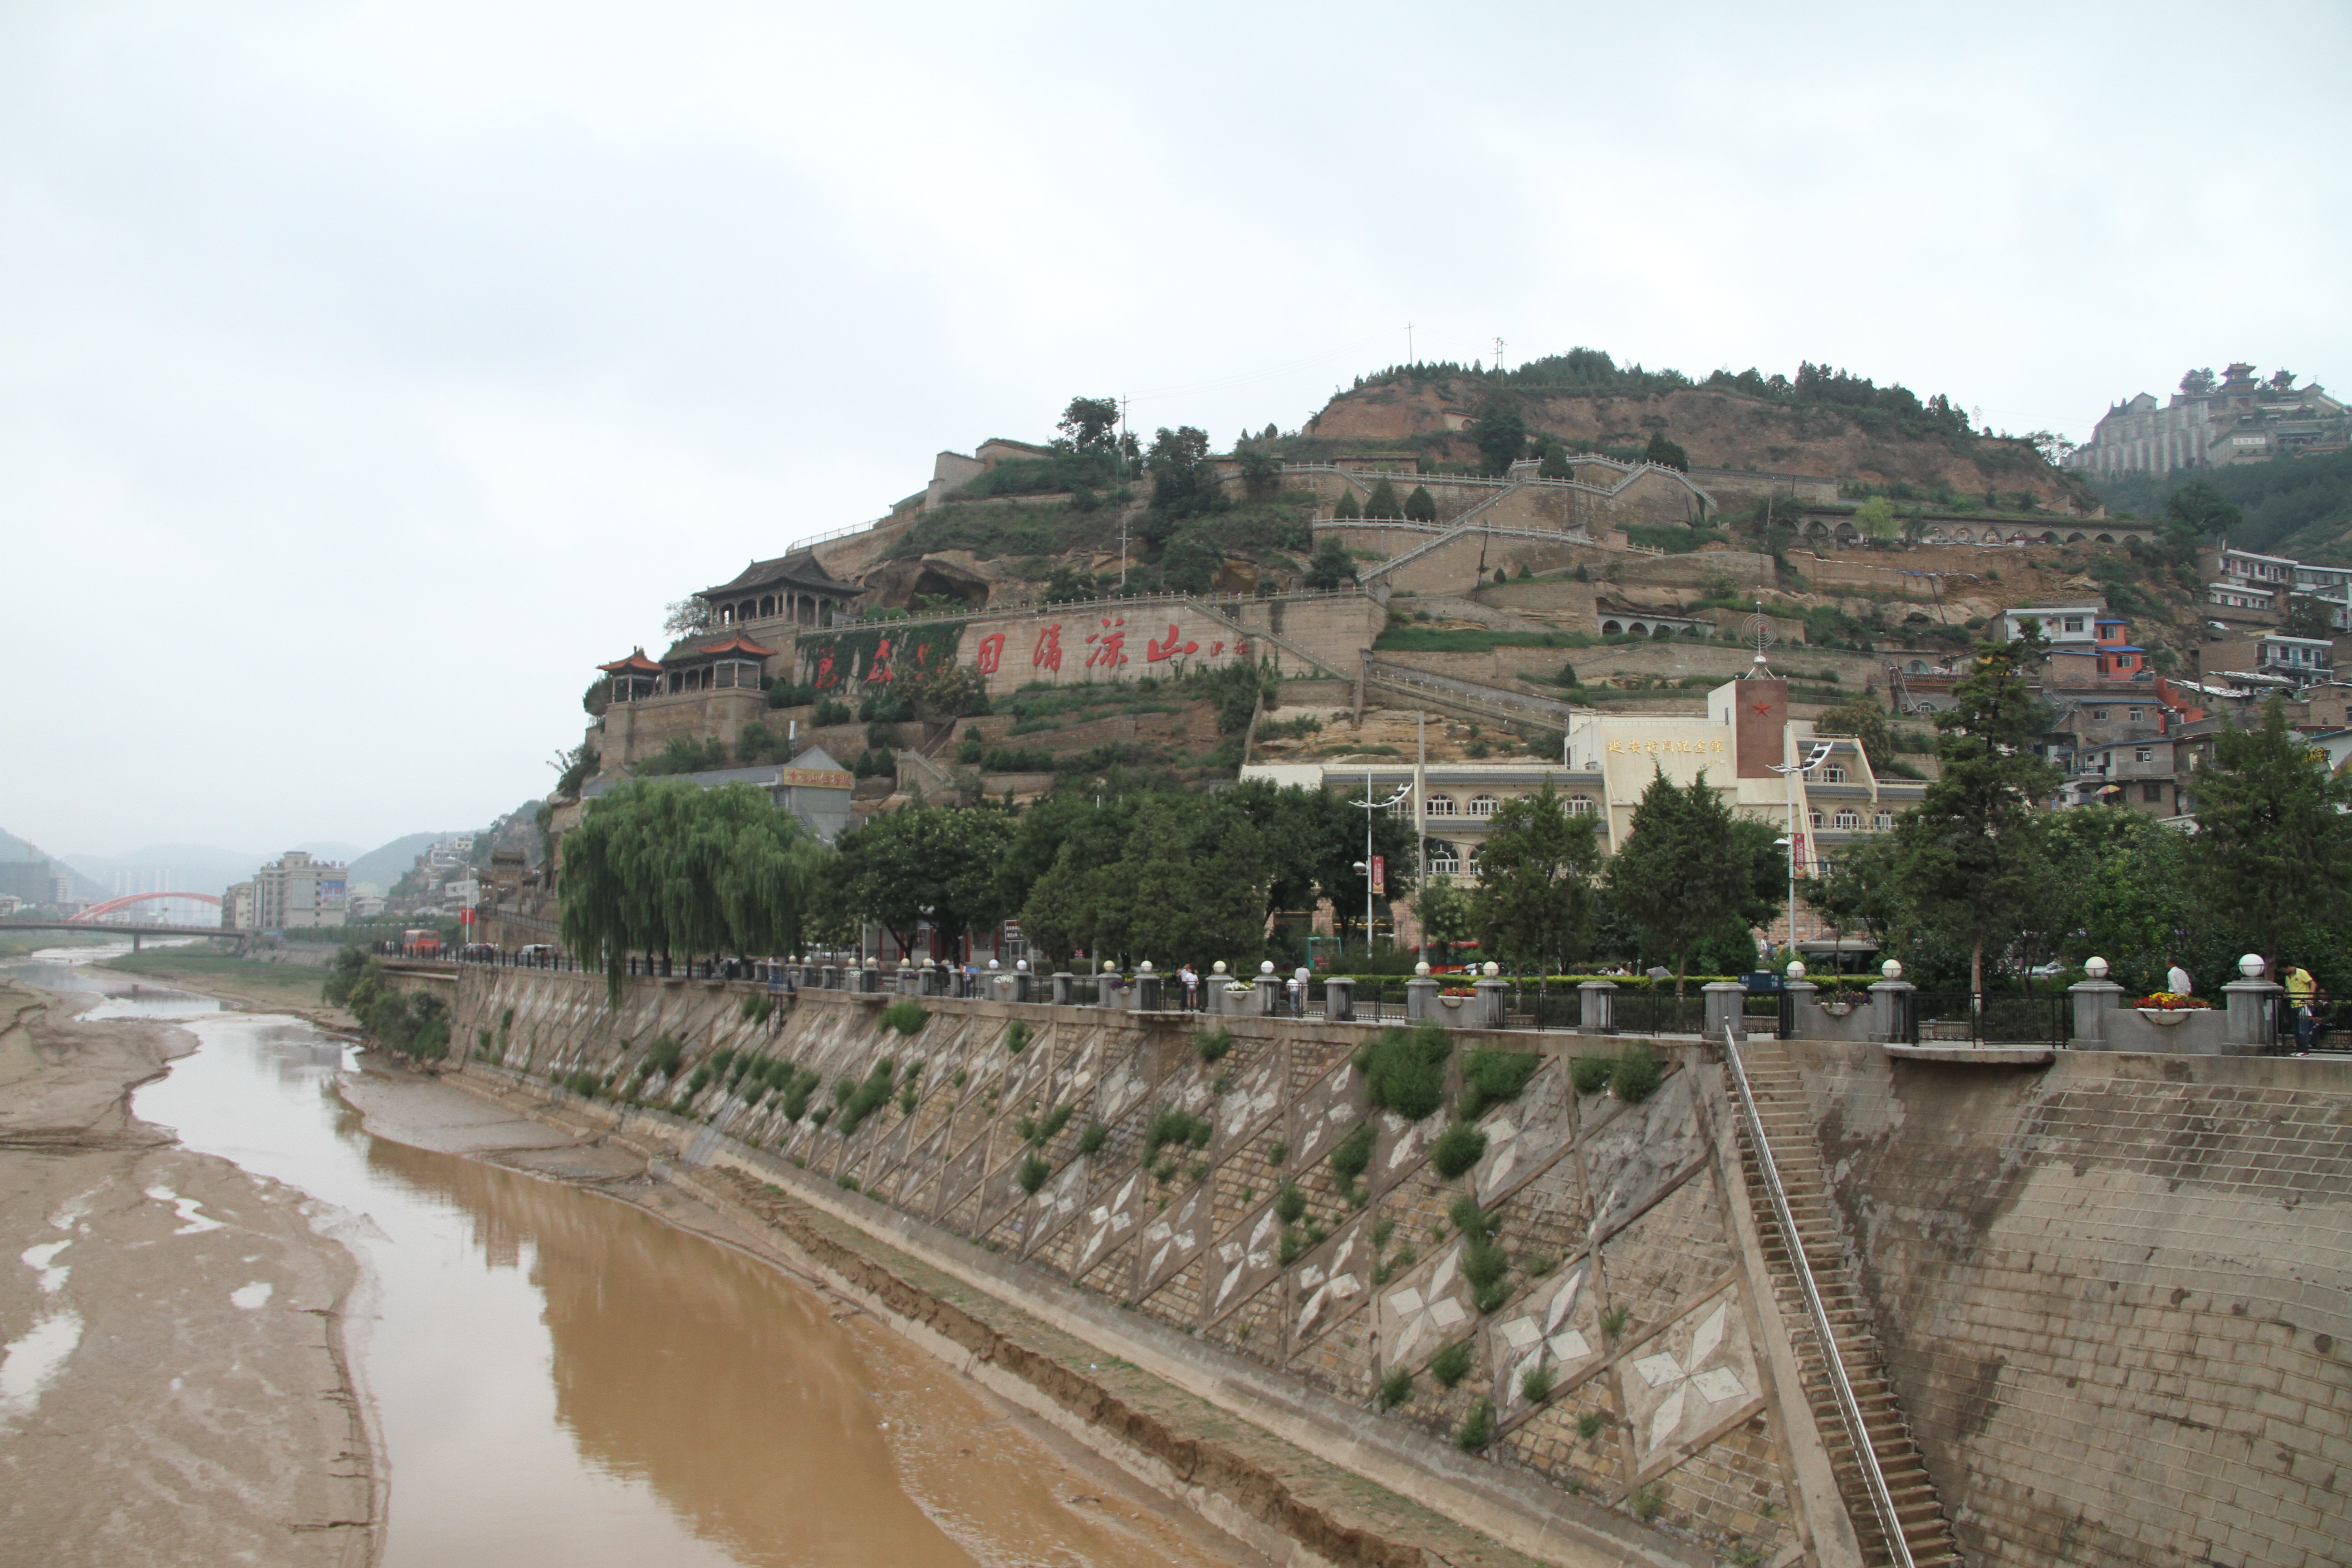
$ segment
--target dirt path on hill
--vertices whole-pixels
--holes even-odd
[[[46,992],[0,975],[0,1534],[6,1562],[112,1568],[144,1563],[366,1564],[375,1558],[378,1486],[364,1417],[352,1389],[341,1336],[343,1310],[360,1275],[351,1252],[317,1228],[338,1216],[299,1192],[177,1146],[170,1131],[131,1116],[130,1091],[196,1047],[187,1032],[147,1020],[77,1021],[91,997]]]

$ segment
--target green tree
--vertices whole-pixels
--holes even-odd
[[[1389,479],[1383,477],[1374,485],[1364,505],[1364,516],[1379,520],[1402,516],[1402,504],[1393,485]]]
[[[1335,504],[1333,513],[1335,520],[1349,520],[1360,518],[1362,514],[1361,504],[1357,500],[1352,486],[1343,485],[1340,495]]]
[[[1601,858],[1592,817],[1571,816],[1548,777],[1536,794],[1507,801],[1496,813],[1480,855],[1477,885],[1469,900],[1471,918],[1484,947],[1507,954],[1523,965],[1533,961],[1557,973],[1585,951],[1590,934],[1593,875]]]
[[[2306,595],[2290,595],[2279,631],[2285,636],[2326,640],[2333,638],[2336,634],[2332,622],[2333,606],[2326,601]]]
[[[708,792],[683,781],[636,779],[593,801],[563,843],[561,930],[565,947],[586,966],[604,968],[615,998],[628,955],[777,954],[798,949],[826,856],[790,814],[777,810],[764,792],[740,783]]]
[[[1246,493],[1253,499],[1262,499],[1273,493],[1280,479],[1283,467],[1281,457],[1271,447],[1255,442],[1245,442],[1237,445],[1236,457]]]
[[[2172,492],[2163,506],[2166,517],[2191,530],[2200,536],[2224,536],[2243,526],[2243,513],[2203,479],[2196,479]]]
[[[1468,939],[1476,929],[1468,895],[1448,879],[1431,879],[1413,900],[1413,909],[1421,926],[1424,943],[1437,950],[1443,961],[1449,957],[1454,947]]]
[[[1082,453],[1115,450],[1119,415],[1117,398],[1088,398],[1080,396],[1072,398],[1056,426],[1074,450]]]
[[[1985,953],[1999,956],[2049,908],[2050,889],[2038,804],[2058,784],[2058,774],[2030,749],[2050,723],[2049,710],[2027,684],[2023,666],[2044,647],[2036,632],[2021,639],[1977,645],[1975,668],[1954,687],[1955,707],[1936,716],[1940,776],[1927,788],[1922,803],[1898,819],[1899,878],[1920,935],[1940,937],[1969,952],[1971,993],[1983,994]]]
[[[1884,496],[1869,497],[1856,510],[1854,520],[1857,529],[1867,539],[1882,544],[1891,542],[1899,536],[1900,531],[1893,503]]]
[[[2288,729],[2282,699],[2274,695],[2265,703],[2260,725],[2247,731],[2227,730],[2215,736],[2212,764],[2197,774],[2192,863],[2215,913],[2275,968],[2291,938],[2309,923],[2312,912],[2340,909],[2352,879],[2352,782],[2330,774],[2325,755]]]
[[[1019,906],[1024,937],[1057,968],[1067,968],[1072,953],[1090,943],[1093,930],[1087,873],[1078,868],[1075,847],[1066,846],[1045,873],[1034,882],[1024,903]]]
[[[1685,471],[1689,468],[1689,459],[1685,448],[1666,437],[1663,430],[1652,432],[1642,457],[1644,462]]]
[[[1356,581],[1358,575],[1356,564],[1343,542],[1335,535],[1327,535],[1319,543],[1304,577],[1307,587],[1326,591],[1339,588],[1344,583]]]
[[[1497,393],[1485,399],[1471,428],[1473,439],[1489,471],[1501,475],[1524,456],[1528,442],[1528,427],[1517,399]]]
[[[1179,522],[1225,510],[1227,503],[1210,458],[1206,433],[1190,426],[1171,430],[1163,426],[1157,432],[1145,466],[1153,481],[1152,498],[1144,531],[1147,541],[1155,545],[1164,543]]]
[[[1343,775],[1333,775],[1336,790],[1306,790],[1298,802],[1287,803],[1290,830],[1300,834],[1307,854],[1307,869],[1317,895],[1332,902],[1336,931],[1344,942],[1363,917],[1367,905],[1368,873],[1353,868],[1365,858],[1367,812],[1355,803],[1370,781],[1348,782]],[[1371,851],[1385,859],[1385,896],[1391,899],[1408,897],[1413,889],[1414,841],[1412,817],[1385,811],[1371,812]],[[1387,798],[1383,792],[1372,795],[1373,800]]]
[[[881,926],[911,952],[918,925],[926,918],[951,951],[969,930],[993,922],[1005,911],[999,868],[1014,837],[1015,823],[1003,809],[986,805],[971,807],[916,805],[874,817],[841,837],[831,873],[838,879],[843,904],[860,920]]]
[[[2045,824],[2052,884],[2063,896],[2061,913],[2051,924],[2063,934],[2055,945],[2062,955],[2076,962],[2096,953],[2109,961],[2113,978],[2136,995],[2164,988],[2168,963],[2176,960],[2217,982],[2229,972],[2237,952],[2211,920],[2193,866],[2192,837],[2130,807],[2100,805],[2054,812]]]
[[[1608,865],[1607,883],[1617,902],[1641,929],[1645,945],[1653,952],[1675,955],[1677,994],[1682,991],[1691,949],[1747,900],[1752,892],[1753,872],[1735,839],[1732,816],[1701,770],[1687,788],[1676,785],[1658,769],[1635,809],[1626,840]]]
[[[1894,932],[1904,924],[1897,841],[1890,835],[1867,838],[1827,858],[1817,874],[1798,883],[1801,896],[1840,936],[1860,933],[1883,950],[1894,946]]]
[[[1557,442],[1548,440],[1544,445],[1538,467],[1538,477],[1545,479],[1564,480],[1573,478],[1566,449]]]
[[[1433,496],[1425,485],[1416,485],[1404,501],[1404,516],[1410,521],[1431,522],[1437,521],[1438,511]]]
[[[1857,740],[1874,770],[1883,770],[1894,755],[1893,734],[1886,713],[1873,695],[1864,694],[1824,711],[1815,720],[1816,733],[1826,736],[1849,736]]]
[[[1167,544],[1160,563],[1169,587],[1182,592],[1205,595],[1212,592],[1225,563],[1223,549],[1198,529],[1187,529],[1178,531]]]

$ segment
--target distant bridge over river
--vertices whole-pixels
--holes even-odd
[[[12,917],[0,920],[0,932],[11,930],[79,931],[97,931],[110,935],[131,935],[136,952],[145,936],[194,936],[238,938],[259,933],[239,928],[221,926],[196,926],[173,922],[129,921],[111,918],[140,903],[180,900],[221,906],[220,896],[190,891],[156,891],[125,895],[90,907],[72,915],[49,919]]]

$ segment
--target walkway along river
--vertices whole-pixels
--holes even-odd
[[[362,1277],[346,1317],[352,1380],[364,1397],[382,1499],[381,1560],[388,1564],[933,1564],[1245,1563],[1256,1561],[1097,1460],[1066,1447],[848,1305],[744,1253],[579,1184],[583,1177],[625,1195],[655,1196],[642,1174],[457,1090],[418,1080],[358,1075],[351,1048],[299,1019],[222,1011],[210,1000],[58,962],[8,966],[32,984],[100,993],[90,1018],[141,1016],[190,1031],[200,1046],[132,1096],[134,1117],[176,1133],[181,1143],[331,1205],[315,1223],[359,1256]],[[162,1192],[148,1194],[184,1220],[160,1247],[236,1245],[201,1206]],[[279,1289],[261,1258],[231,1298],[237,1310],[268,1312]],[[84,1343],[41,1370],[47,1386],[104,1348]],[[73,1262],[73,1247],[54,1248],[26,1268]],[[442,1151],[465,1147],[541,1173]]]

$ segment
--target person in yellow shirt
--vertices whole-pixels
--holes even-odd
[[[2317,986],[2310,973],[2299,965],[2290,963],[2284,970],[2284,986],[2289,1005],[2293,1012],[2298,1051],[2307,1053],[2311,1048],[2315,1031]]]

